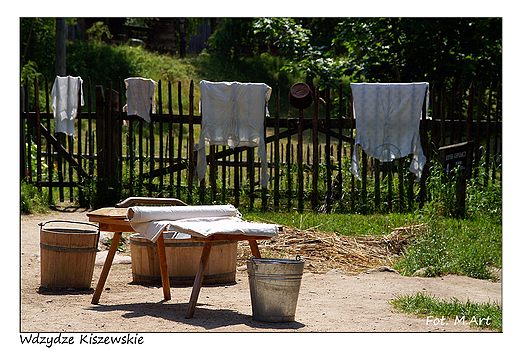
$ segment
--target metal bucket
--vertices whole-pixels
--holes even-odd
[[[305,261],[298,256],[296,260],[283,259],[253,258],[247,261],[253,316],[253,320],[268,322],[289,322],[294,321],[296,308],[303,271]]]

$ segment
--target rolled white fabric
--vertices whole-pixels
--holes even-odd
[[[196,205],[194,206],[164,206],[160,207],[142,206],[136,206],[128,209],[127,216],[131,223],[147,222],[161,220],[177,220],[195,218],[211,217],[234,216],[242,217],[240,213],[233,205]]]

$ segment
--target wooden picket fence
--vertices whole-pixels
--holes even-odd
[[[426,186],[428,170],[418,183],[408,170],[410,158],[406,157],[390,163],[382,163],[361,153],[362,181],[356,180],[349,172],[355,129],[349,86],[327,86],[320,91],[316,88],[313,105],[305,110],[292,110],[282,117],[279,102],[286,97],[280,95],[278,86],[274,87],[265,124],[270,180],[267,189],[259,186],[260,162],[255,156],[256,150],[246,147],[231,149],[227,147],[210,146],[207,158],[209,170],[204,181],[197,182],[195,169],[197,156],[195,150],[202,117],[198,112],[198,103],[195,99],[196,85],[191,81],[187,90],[179,83],[158,81],[157,107],[150,124],[136,116],[129,116],[121,110],[125,99],[122,80],[106,87],[92,84],[90,79],[84,79],[85,106],[77,117],[75,138],[54,132],[53,112],[50,108],[50,84],[47,80],[27,82],[22,86],[20,122],[20,178],[45,190],[50,200],[77,201],[86,206],[112,205],[121,199],[131,196],[176,197],[190,204],[231,203],[238,207],[245,206],[265,209],[330,210],[335,206],[347,211],[367,212],[371,210],[383,211],[412,210],[430,200]],[[420,131],[423,150],[429,162],[436,157],[440,147],[465,141],[473,141],[473,176],[480,168],[484,170],[494,182],[501,173],[502,134],[501,85],[472,84],[468,87],[457,86],[452,88],[430,84],[429,118],[421,120]]]

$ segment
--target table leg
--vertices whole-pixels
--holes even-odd
[[[167,265],[165,247],[164,237],[162,233],[158,236],[157,244],[158,252],[161,274],[161,278],[162,282],[164,299],[166,300],[170,300],[171,296],[169,276]]]
[[[258,245],[256,240],[249,240],[249,242],[250,248],[252,253],[255,258],[261,258],[261,256]]]
[[[194,313],[197,301],[199,295],[203,280],[205,271],[209,261],[209,256],[211,251],[212,243],[211,241],[204,243],[203,251],[201,257],[198,269],[194,283],[189,303],[187,312],[184,318],[192,318]]]
[[[94,304],[98,304],[105,283],[118,247],[122,232],[114,232],[113,238],[109,250],[109,252],[106,258],[96,289],[93,297],[91,303]]]

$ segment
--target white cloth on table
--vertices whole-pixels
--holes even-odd
[[[195,218],[176,220],[156,220],[144,223],[140,223],[132,226],[136,232],[155,243],[159,236],[164,230],[177,232],[195,237],[205,238],[215,234],[227,234],[231,235],[242,234],[250,236],[259,236],[272,237],[277,236],[278,226],[273,224],[257,223],[247,222],[238,217],[226,216],[228,217],[213,217]],[[181,236],[175,238],[186,238]]]
[[[83,80],[79,77],[65,76],[67,77],[56,76],[51,93],[51,105],[54,112],[55,132],[61,132],[75,137],[75,120],[79,107],[84,105],[83,91],[82,86]]]
[[[428,110],[429,83],[351,83],[353,98],[354,115],[356,120],[356,133],[351,166],[351,172],[360,180],[359,149],[362,148],[368,156],[387,162],[413,154],[413,158],[409,170],[420,179],[426,161],[420,142],[419,126],[422,115],[423,102],[426,96],[426,114]]]
[[[207,237],[216,233],[273,236],[277,236],[278,225],[245,222],[241,218],[241,213],[232,205],[196,205],[194,206],[167,206],[161,207],[137,206],[129,208],[127,214],[131,227],[142,236],[154,242],[164,230],[174,231],[186,235],[198,237]],[[188,238],[185,236],[179,235],[175,238]]]
[[[265,116],[269,114],[267,106],[272,90],[268,85],[261,83],[212,82],[202,80],[200,84],[201,94],[201,109],[202,117],[200,137],[198,147],[197,170],[199,181],[205,177],[206,167],[206,146],[215,145],[228,146],[232,148],[245,146],[250,147],[258,147],[257,153],[261,163],[261,170],[260,183],[262,187],[266,187],[269,180],[267,157],[264,135],[264,124]]]
[[[155,113],[155,91],[157,83],[154,80],[137,77],[125,79],[127,103],[123,108],[123,111],[127,112],[127,115],[137,115],[145,120],[149,123],[151,122],[150,109]]]

